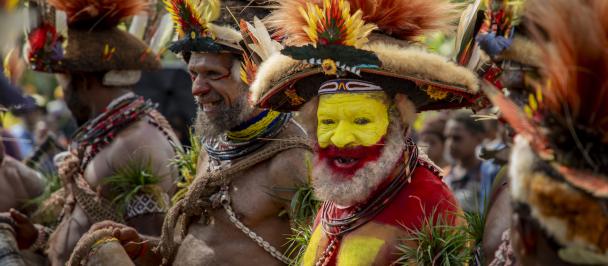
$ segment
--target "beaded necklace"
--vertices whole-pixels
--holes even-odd
[[[79,151],[84,151],[83,157],[80,170],[84,170],[88,164],[101,149],[112,142],[118,133],[123,129],[134,122],[139,120],[156,107],[150,100],[146,101],[143,97],[135,95],[134,93],[127,93],[111,102],[100,115],[81,126],[74,135],[72,143],[76,143]]]
[[[278,135],[286,123],[290,121],[291,117],[291,113],[282,113],[274,111],[264,110],[262,113],[230,131],[216,138],[202,139],[203,145],[210,158],[220,161],[230,161],[247,155],[262,147],[270,139]]]

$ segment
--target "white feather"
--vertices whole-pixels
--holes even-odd
[[[278,42],[272,39],[267,29],[261,20],[256,17],[254,19],[254,25],[252,25],[248,22],[246,22],[248,29],[256,40],[257,40],[258,44],[249,44],[249,48],[261,58],[265,60],[271,56],[274,53],[282,49],[282,45]]]

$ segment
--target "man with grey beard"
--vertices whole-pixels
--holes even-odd
[[[170,46],[171,51],[181,54],[188,65],[188,70],[193,81],[192,93],[198,106],[195,131],[200,138],[203,148],[198,159],[197,174],[186,196],[172,207],[164,222],[161,240],[144,237],[131,228],[109,222],[101,223],[95,226],[90,235],[102,229],[114,228],[112,235],[120,240],[129,256],[139,265],[173,264],[178,265],[279,265],[291,262],[291,258],[284,255],[291,230],[289,213],[291,199],[298,186],[308,183],[308,160],[311,155],[306,133],[300,125],[292,118],[292,114],[256,108],[249,99],[248,85],[252,78],[241,74],[241,65],[245,73],[250,73],[245,68],[250,62],[239,44],[242,40],[240,33],[229,26],[221,26],[207,22],[203,25],[180,24],[177,20],[178,32],[188,32],[193,34],[180,35],[181,39]],[[168,1],[169,9],[181,5],[183,1]],[[207,14],[193,14],[206,18],[214,16]],[[149,249],[151,243],[158,247]]]
[[[407,135],[407,129],[413,124],[417,111],[463,107],[475,103],[477,86],[475,76],[467,70],[448,62],[444,58],[413,48],[414,44],[409,42],[428,29],[428,22],[440,17],[449,17],[454,7],[449,1],[412,0],[408,1],[282,1],[267,20],[274,29],[285,37],[287,46],[280,53],[274,54],[260,66],[251,90],[260,106],[281,110],[299,110],[307,101],[316,105],[316,143],[312,177],[314,192],[323,203],[318,213],[301,265],[419,265],[446,264],[461,265],[468,262],[454,261],[450,252],[434,253],[434,247],[424,246],[424,241],[416,241],[417,232],[436,222],[444,226],[455,226],[459,223],[457,215],[459,207],[448,187],[442,182],[439,168],[423,154]],[[403,246],[425,252],[415,257],[405,254]],[[429,257],[434,261],[419,261]]]

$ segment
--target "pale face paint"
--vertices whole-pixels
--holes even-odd
[[[320,96],[317,114],[318,121],[317,134],[318,143],[321,148],[325,148],[331,145],[341,148],[348,147],[364,146],[368,147],[377,144],[387,132],[389,123],[388,111],[389,107],[385,102],[386,94],[382,92],[375,92],[373,93],[343,93],[324,95]]]

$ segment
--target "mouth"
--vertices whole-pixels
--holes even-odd
[[[368,163],[376,160],[380,157],[382,145],[373,145],[375,146],[366,147],[362,146],[350,148],[338,148],[334,146],[330,146],[326,148],[317,147],[317,156],[320,161],[324,161],[334,171],[342,174],[346,177],[352,177],[358,170],[362,168]],[[379,144],[383,144],[382,140]]]
[[[220,99],[220,100],[202,102],[199,104],[203,112],[207,112],[207,113],[211,112],[215,112],[219,110],[223,105],[223,100]]]
[[[347,157],[335,157],[330,159],[334,167],[337,168],[347,170],[352,168],[355,167],[360,160],[359,158]]]

